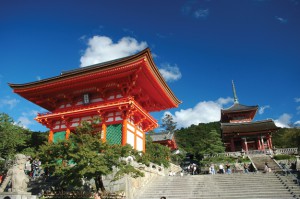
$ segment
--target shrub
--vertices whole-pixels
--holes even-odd
[[[296,157],[293,155],[281,154],[277,154],[279,155],[274,155],[273,159],[274,158],[276,160],[296,160]]]

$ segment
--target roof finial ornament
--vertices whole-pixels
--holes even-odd
[[[234,86],[234,82],[232,79],[232,86],[234,97],[234,101],[235,105],[237,103],[239,103],[236,93],[235,84]]]

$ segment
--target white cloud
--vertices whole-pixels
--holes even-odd
[[[300,114],[300,106],[299,106],[295,109],[297,110],[297,114]]]
[[[295,98],[295,102],[298,102],[296,103],[300,102],[300,98]]]
[[[300,126],[300,119],[298,122],[297,120],[294,124],[294,125],[299,126]]]
[[[205,19],[207,18],[209,14],[209,10],[208,8],[204,9],[202,4],[201,6],[198,1],[187,1],[183,6],[181,10],[184,15],[193,17],[197,19]]]
[[[17,125],[18,125],[24,128],[28,128],[31,125],[35,124],[34,119],[34,117],[36,117],[38,113],[39,112],[35,110],[31,110],[27,112],[22,112],[22,116],[20,116],[17,120]]]
[[[88,46],[83,55],[80,59],[81,65],[81,67],[83,67],[104,62],[131,55],[146,48],[147,47],[147,43],[143,41],[139,42],[135,39],[131,37],[124,37],[120,39],[117,43],[113,43],[112,39],[108,37],[104,36],[94,36],[88,40]]]
[[[276,126],[284,128],[290,128],[291,120],[292,116],[289,114],[285,113],[281,115],[278,119],[274,120],[274,121],[276,125]]]
[[[266,108],[267,109],[271,107],[268,105],[265,106],[262,106],[260,107],[258,112],[259,114],[263,114]]]
[[[222,106],[234,101],[234,99],[230,97],[226,97],[228,98],[219,98],[217,101],[218,104],[222,105]]]
[[[0,99],[0,107],[8,106],[10,109],[14,108],[19,102],[20,101],[16,99],[12,99],[9,97],[5,97],[4,99]]]
[[[79,40],[84,41],[85,41],[87,36],[86,35],[82,35],[79,39]]]
[[[218,121],[220,120],[221,109],[223,105],[233,101],[232,98],[227,97],[229,98],[219,98],[218,100],[214,101],[207,101],[199,102],[195,107],[187,109],[181,109],[180,111],[176,111],[173,116],[171,113],[167,113],[171,115],[172,115],[173,118],[176,123],[177,121],[177,127],[179,128],[184,127],[188,127],[193,124],[197,125],[200,123],[206,123]]]
[[[209,14],[209,10],[207,9],[199,9],[195,11],[194,14],[195,18],[199,19],[203,19],[207,18]]]
[[[275,15],[275,19],[279,21],[279,22],[284,24],[288,22],[288,20],[284,18],[276,16]]]
[[[159,69],[160,72],[166,81],[175,81],[181,78],[182,76],[180,71],[178,67],[177,66],[177,65],[172,66],[168,64],[164,64],[163,63],[162,68]]]
[[[24,128],[27,128],[28,130],[28,126],[34,123],[33,122],[33,121],[29,119],[29,118],[25,116],[22,116],[18,118],[18,125]]]

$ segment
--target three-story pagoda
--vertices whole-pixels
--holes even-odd
[[[233,91],[234,97],[234,104],[230,107],[226,109],[221,109],[221,128],[222,138],[227,152],[244,151],[248,152],[250,150],[259,150],[263,151],[267,149],[272,149],[272,133],[277,131],[279,129],[271,119],[256,121],[252,121],[258,109],[258,106],[248,106],[240,104],[237,97],[235,87],[233,81],[232,82]]]

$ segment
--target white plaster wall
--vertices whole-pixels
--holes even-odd
[[[139,130],[136,131],[137,135],[138,135],[143,138],[143,133]]]
[[[127,130],[127,143],[131,145],[133,148],[134,146],[134,134],[131,132]]]
[[[141,151],[143,151],[143,144],[144,144],[142,139],[138,137],[136,137],[137,144],[136,148],[137,146],[136,150]]]
[[[127,129],[128,129],[132,132],[136,131],[135,130],[134,126],[130,125],[132,124],[127,123]]]

